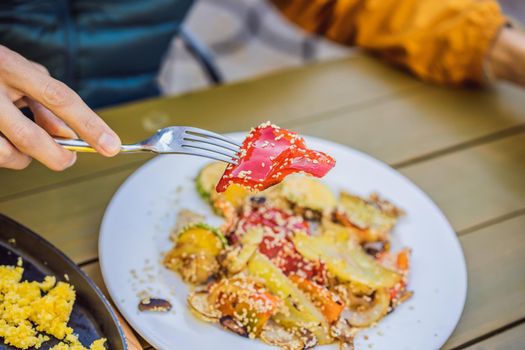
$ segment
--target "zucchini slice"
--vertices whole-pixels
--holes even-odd
[[[223,233],[219,229],[202,222],[195,222],[186,225],[179,231],[174,240],[176,244],[186,241],[191,237],[195,238],[199,242],[203,241],[208,238],[210,243],[215,242],[213,235],[220,243],[220,250],[228,245],[227,240]]]
[[[250,193],[248,189],[236,184],[229,186],[226,191],[220,194],[216,192],[215,187],[225,170],[227,164],[220,162],[213,162],[201,169],[195,180],[196,189],[202,198],[210,203],[213,207],[216,213],[222,216],[226,216],[234,210],[241,206]]]
[[[176,236],[176,244],[190,244],[199,249],[203,249],[207,252],[213,253],[214,255],[219,253],[227,244],[227,240],[221,231],[204,223],[195,223],[187,226]]]
[[[345,242],[338,241],[333,235],[325,235],[314,237],[301,233],[297,233],[293,238],[293,243],[301,255],[310,260],[317,260],[319,259],[325,263],[329,272],[344,282],[355,282],[374,289],[383,288],[391,288],[401,280],[401,275],[384,267],[364,251],[359,244],[352,240],[348,240]]]
[[[203,283],[219,271],[219,265],[216,259],[226,244],[226,240],[221,232],[205,224],[192,224],[181,231],[175,238],[175,247],[167,253],[164,259],[164,265],[171,270],[177,271],[186,282],[197,284]]]
[[[187,209],[182,208],[178,213],[176,220],[176,224],[170,234],[170,239],[174,242],[176,242],[179,233],[180,233],[188,227],[193,224],[198,224],[204,222],[205,216],[202,215]]]
[[[281,185],[281,190],[284,197],[291,202],[299,207],[309,209],[320,212],[332,210],[336,207],[337,202],[336,198],[330,189],[321,182],[312,177],[303,175],[299,175],[286,178]]]
[[[196,188],[198,192],[205,200],[209,200],[212,193],[215,192],[215,187],[224,172],[226,167],[226,163],[220,162],[214,162],[208,164],[200,171],[195,180]]]
[[[288,328],[306,328],[316,336],[320,344],[326,344],[331,342],[332,340],[329,334],[329,324],[321,312],[310,300],[291,280],[286,277],[280,269],[276,266],[265,256],[257,252],[252,257],[248,265],[248,270],[250,274],[263,280],[265,285],[271,293],[282,299],[286,308],[285,312],[280,312],[272,317],[279,324]]]

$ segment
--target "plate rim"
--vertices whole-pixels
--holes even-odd
[[[453,316],[454,322],[450,322],[444,335],[439,337],[440,340],[439,349],[449,340],[459,323],[465,309],[468,291],[468,274],[467,263],[464,252],[456,232],[443,212],[430,196],[409,178],[383,161],[376,158],[360,150],[340,143],[310,135],[300,134],[307,142],[312,141],[332,147],[340,148],[346,151],[350,151],[390,172],[404,181],[412,185],[413,189],[431,205],[433,210],[440,218],[449,230],[454,233],[452,241],[454,245],[454,249],[458,252],[461,259],[461,264],[457,267],[461,276],[461,281],[463,285],[461,296],[461,306]],[[110,201],[106,207],[104,212],[99,231],[98,247],[99,255],[99,262],[103,279],[111,298],[122,315],[132,328],[146,340],[150,344],[156,348],[161,348],[155,341],[151,341],[149,336],[140,331],[140,327],[136,323],[133,317],[127,313],[125,308],[120,306],[120,300],[113,290],[112,285],[107,282],[108,276],[107,267],[104,262],[104,257],[99,253],[102,251],[103,229],[108,219],[107,214],[114,204],[114,201],[117,196],[132,179],[139,175],[139,173],[152,164],[161,160],[168,155],[158,155],[153,158],[148,160],[130,174],[119,186],[117,190],[113,194]],[[246,136],[247,132],[230,132],[223,135],[234,138]]]

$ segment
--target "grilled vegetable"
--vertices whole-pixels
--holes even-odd
[[[270,321],[265,326],[260,334],[261,340],[270,345],[277,346],[285,350],[302,350],[305,348],[304,343],[298,336],[291,331],[279,325],[274,322]]]
[[[396,260],[396,264],[398,269],[405,272],[409,270],[410,262],[410,249],[402,249],[397,255]]]
[[[194,224],[189,226],[177,235],[176,240],[175,247],[166,254],[164,261],[165,266],[180,273],[183,279],[189,283],[200,284],[205,282],[219,270],[219,265],[216,259],[222,249],[226,244],[226,240],[220,231],[203,224]]]
[[[348,193],[342,192],[340,196],[339,206],[336,214],[338,221],[347,226],[352,226],[359,229],[363,241],[374,241],[381,240],[383,241],[388,239],[388,234],[397,222],[397,217],[390,212],[385,212],[373,202],[367,201],[357,196]]]
[[[239,185],[232,185],[224,192],[220,194],[215,191],[215,187],[225,170],[227,164],[220,162],[214,162],[205,166],[199,173],[195,180],[196,188],[201,197],[212,204],[215,210],[219,215],[226,216],[234,209],[242,205],[242,204],[250,192],[245,188]]]
[[[170,234],[170,239],[175,242],[176,242],[178,234],[191,225],[197,224],[201,223],[205,221],[205,216],[199,214],[187,209],[181,209],[177,215],[176,221],[176,225]]]
[[[241,236],[239,245],[228,252],[222,264],[230,274],[235,274],[243,270],[247,265],[249,260],[257,250],[264,236],[264,230],[260,227],[251,227],[245,234]]]
[[[219,322],[223,327],[224,328],[243,337],[248,338],[249,334],[245,327],[233,317],[231,316],[224,316],[222,317],[221,317]]]
[[[360,230],[352,226],[345,226],[338,223],[333,222],[329,217],[324,216],[321,222],[321,233],[324,235],[330,236],[340,242],[344,242],[351,239],[354,240],[360,240]]]
[[[304,350],[314,348],[317,344],[317,338],[312,333],[305,329],[301,329],[294,331],[285,328],[270,320],[265,326],[260,335],[261,339],[266,343],[270,345],[277,346],[284,350]]]
[[[220,312],[214,308],[212,306],[209,301],[209,293],[205,291],[195,291],[189,295],[187,300],[191,310],[196,316],[204,321],[209,322],[218,322],[221,316]]]
[[[257,209],[246,213],[239,221],[238,229],[236,233],[241,233],[254,227],[265,227],[265,233],[262,242],[259,246],[259,251],[271,260],[287,275],[294,273],[299,273],[304,276],[322,284],[326,276],[324,268],[319,264],[311,262],[302,257],[295,249],[290,239],[295,231],[309,232],[309,224],[299,216],[292,215],[288,212],[278,209],[269,207]]]
[[[220,162],[214,162],[209,164],[208,164],[200,171],[195,180],[196,188],[199,194],[206,200],[210,200],[211,193],[215,191],[215,187],[224,172],[226,167],[226,163]]]
[[[314,237],[306,235],[302,233],[298,233],[292,238],[296,248],[305,258],[315,261],[319,259],[325,263],[329,271],[340,280],[344,282],[356,282],[374,289],[392,287],[402,278],[399,274],[384,267],[363,251],[360,245],[352,240],[344,242],[339,242],[332,236],[326,235]]]
[[[322,183],[314,178],[302,175],[287,177],[281,185],[282,194],[293,204],[301,208],[313,210],[318,212],[329,211],[335,208],[337,201],[331,190]]]
[[[380,241],[377,241],[373,242],[366,242],[363,246],[364,249],[366,253],[376,258],[381,255],[388,251],[389,247],[389,246],[388,242]]]
[[[277,323],[285,327],[298,329],[304,328],[312,332],[321,344],[325,344],[330,343],[331,339],[328,333],[329,327],[328,323],[322,314],[304,293],[273,264],[270,260],[260,253],[255,253],[248,264],[248,270],[251,275],[263,279],[267,288],[275,295],[282,299],[286,307],[286,311],[277,313],[273,318]]]
[[[398,217],[403,216],[406,214],[404,210],[398,207],[391,202],[385,199],[380,197],[378,193],[373,193],[369,195],[368,200],[369,202],[374,204],[377,207],[384,213],[387,215],[394,217]]]
[[[410,260],[411,250],[408,248],[404,248],[396,252],[382,252],[376,255],[376,260],[385,267],[392,270],[396,271],[402,275],[406,275],[410,268]]]
[[[223,234],[217,229],[202,223],[190,224],[180,232],[176,240],[176,245],[188,245],[188,249],[197,249],[193,252],[200,252],[204,250],[205,252],[213,255],[217,255],[223,247],[227,245],[227,241]]]
[[[394,253],[390,251],[390,237],[398,219],[404,212],[392,203],[372,193],[367,199],[343,192],[338,196],[314,177],[325,174],[336,163],[324,153],[306,150],[302,139],[266,122],[252,132],[256,136],[245,140],[238,165],[228,166],[219,162],[210,163],[202,168],[194,182],[199,195],[224,219],[219,231],[203,224],[203,216],[182,209],[177,219],[177,227],[170,233],[175,246],[165,257],[165,265],[179,273],[185,281],[204,286],[198,291],[191,292],[187,300],[191,311],[202,320],[219,324],[224,328],[243,337],[256,338],[285,350],[307,350],[323,344],[337,343],[341,350],[353,350],[354,337],[365,327],[372,326],[412,295],[407,289],[410,266],[410,249]],[[294,174],[302,170],[315,175]],[[141,307],[151,306],[147,301]]]
[[[365,306],[361,305],[355,308],[350,308],[346,310],[341,314],[341,318],[345,319],[349,324],[355,327],[366,327],[371,325],[383,318],[388,313],[390,302],[389,292],[385,289],[378,289],[374,294],[373,298],[368,305]]]
[[[141,300],[138,306],[139,311],[145,311],[162,312],[166,312],[171,310],[172,306],[170,302],[164,299],[156,298],[149,298],[149,297]]]
[[[241,147],[236,164],[228,164],[224,173],[216,187],[217,192],[223,192],[232,184],[239,184],[254,191],[261,191],[279,183],[287,176],[294,173],[304,172],[317,177],[322,177],[335,166],[335,160],[326,154],[322,152],[312,150],[307,147],[303,138],[294,133],[266,122],[251,130]]]
[[[228,279],[224,279],[211,286],[210,290],[209,301],[212,306],[219,311],[223,317],[227,316],[231,317],[246,330],[247,334],[253,336],[257,336],[260,332],[265,324],[276,311],[279,303],[279,299],[271,294],[261,285],[249,278],[243,277],[235,277]]]
[[[290,278],[303,292],[309,296],[312,301],[321,311],[326,319],[330,324],[336,321],[343,310],[345,306],[338,296],[334,294],[324,287],[317,284],[309,280],[293,274]]]
[[[358,329],[353,327],[348,323],[344,317],[340,317],[336,323],[331,327],[330,332],[332,336],[340,341],[339,350],[353,350],[354,340],[357,333]]]
[[[214,192],[211,193],[211,199],[213,203],[213,206],[218,213],[222,214],[221,210],[222,203],[226,203],[235,208],[239,208],[250,194],[250,191],[240,185],[233,184],[227,188],[224,192],[220,193]]]

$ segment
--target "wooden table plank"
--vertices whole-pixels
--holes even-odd
[[[522,272],[525,268],[525,256],[522,252],[525,242],[525,236],[522,231],[525,226],[525,215],[459,237],[466,256],[469,276],[469,287],[466,307],[460,323],[452,336],[444,348],[451,349],[496,328],[501,327],[525,315],[525,277]],[[95,262],[83,267],[98,285],[104,285],[100,272],[98,262]],[[495,344],[501,343],[505,341],[512,343],[510,339],[500,339]],[[491,254],[487,252],[503,252],[503,254]],[[486,347],[478,349],[492,349],[495,347]],[[509,336],[516,337],[515,333]]]
[[[495,336],[473,345],[469,347],[465,348],[465,350],[523,350],[525,343],[525,323],[522,324]]]
[[[98,235],[99,227],[106,206],[119,185],[135,170],[131,168],[112,173],[101,177],[87,180],[77,184],[71,184],[55,190],[46,191],[6,202],[0,203],[0,211],[14,219],[33,229],[60,249],[77,263],[92,259],[97,256]]]
[[[465,235],[460,238],[467,262],[469,275],[467,303],[460,322],[454,333],[446,344],[445,349],[450,349],[493,330],[506,325],[525,316],[525,259],[523,252],[525,245],[525,236],[522,231],[525,226],[525,215]]]
[[[263,121],[270,119],[276,123],[298,120],[344,108],[357,108],[364,105],[377,103],[410,91],[414,93],[419,93],[423,84],[406,75],[365,56],[359,56],[334,62],[311,65],[260,78],[255,81],[247,81],[174,97],[160,98],[121,106],[99,111],[101,116],[120,134],[125,142],[135,142],[149,136],[158,128],[170,125],[190,125],[207,128],[220,132],[226,132],[246,130]],[[127,155],[107,160],[94,155],[82,155],[76,165],[66,172],[57,174],[38,165],[33,165],[23,173],[0,169],[0,176],[9,186],[0,186],[0,200],[12,197],[14,195],[47,186],[51,186],[101,172],[137,161],[137,155]]]
[[[397,166],[440,153],[457,149],[488,138],[504,137],[517,132],[525,131],[525,112],[522,105],[525,91],[503,85],[494,90],[453,90],[429,86],[425,88],[424,92],[391,99],[380,104],[369,105],[361,109],[348,109],[320,116],[309,122],[286,122],[282,125],[295,130],[301,134],[324,137],[363,151],[390,164]]]
[[[153,155],[145,154],[129,154],[118,156],[114,158],[106,158],[96,154],[82,154],[78,156],[78,162],[71,168],[63,172],[55,172],[48,169],[39,163],[35,161],[26,169],[22,171],[18,171],[0,168],[0,177],[5,185],[0,187],[0,202],[30,194],[52,190],[59,187],[98,176],[102,176],[108,174],[127,168],[135,166],[151,158]]]
[[[469,230],[485,222],[489,222],[514,212],[519,212],[525,209],[525,183],[523,175],[525,171],[525,132],[518,135],[478,146],[399,169],[403,174],[407,176],[432,197],[444,212],[456,231]]]

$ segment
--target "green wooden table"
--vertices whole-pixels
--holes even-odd
[[[457,232],[467,258],[469,278],[467,305],[458,327],[444,349],[525,349],[525,146],[525,92],[507,85],[479,91],[446,89],[427,85],[362,55],[345,60],[313,65],[278,73],[258,79],[170,98],[160,98],[99,111],[125,141],[136,141],[167,125],[192,125],[222,132],[245,130],[269,118],[275,123],[302,133],[332,140],[366,152],[390,164],[427,192],[444,212]],[[63,173],[54,173],[35,163],[24,172],[0,170],[0,211],[40,233],[69,255],[103,288],[97,258],[97,236],[104,209],[120,184],[151,156],[124,156],[108,159],[95,155],[80,155],[77,165]]]

